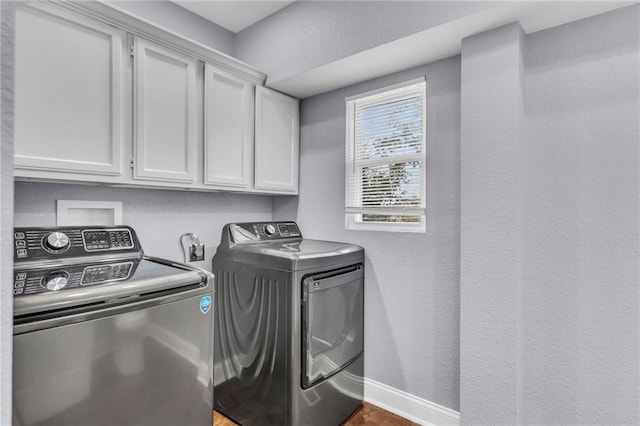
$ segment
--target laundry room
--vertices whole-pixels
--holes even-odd
[[[2,280],[0,291],[0,425],[70,424],[279,425],[640,424],[640,5],[635,1],[319,1],[151,1],[1,1],[0,32],[0,217]]]

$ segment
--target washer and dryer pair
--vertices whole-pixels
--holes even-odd
[[[241,425],[338,425],[352,413],[363,400],[364,347],[363,343],[364,249],[357,245],[305,239],[294,222],[230,223],[223,228],[221,242],[212,261],[215,283],[214,405],[217,410]]]

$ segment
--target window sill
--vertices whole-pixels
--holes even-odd
[[[348,215],[345,219],[345,229],[352,231],[365,231],[388,232],[420,233],[426,233],[426,221],[424,217],[420,222],[407,223],[399,222],[362,222]]]

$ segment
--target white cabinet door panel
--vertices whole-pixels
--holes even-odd
[[[253,84],[216,68],[206,63],[205,68],[205,184],[229,186],[248,188],[251,183],[253,159]]]
[[[195,174],[194,154],[196,137],[195,119],[196,101],[196,61],[178,53],[137,37],[135,43],[135,84],[134,88],[135,108],[135,156],[134,179],[145,179],[184,182],[193,182]]]
[[[256,87],[255,166],[255,189],[270,190],[281,192],[297,193],[298,188],[299,112],[298,100],[264,87]]]
[[[44,5],[19,4],[16,13],[16,131],[15,163],[17,168],[109,175],[122,175],[122,93],[121,68],[124,57],[123,46],[127,34],[112,27],[66,11],[56,10]]]

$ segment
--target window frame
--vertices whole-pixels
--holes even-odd
[[[346,105],[345,168],[345,230],[353,230],[404,232],[426,232],[426,109],[427,105],[426,88],[426,77],[414,79],[345,98]],[[400,155],[381,159],[356,160],[358,134],[362,127],[356,125],[361,119],[362,109],[393,102],[398,102],[416,97],[421,96],[422,108],[421,121],[422,119],[421,153]],[[361,172],[363,168],[378,165],[391,165],[397,162],[420,161],[420,205],[415,207],[373,207],[368,209],[362,207],[362,189],[363,181]],[[377,210],[378,214],[421,216],[419,222],[404,222],[362,221],[364,210]],[[349,206],[353,199],[360,206]]]

